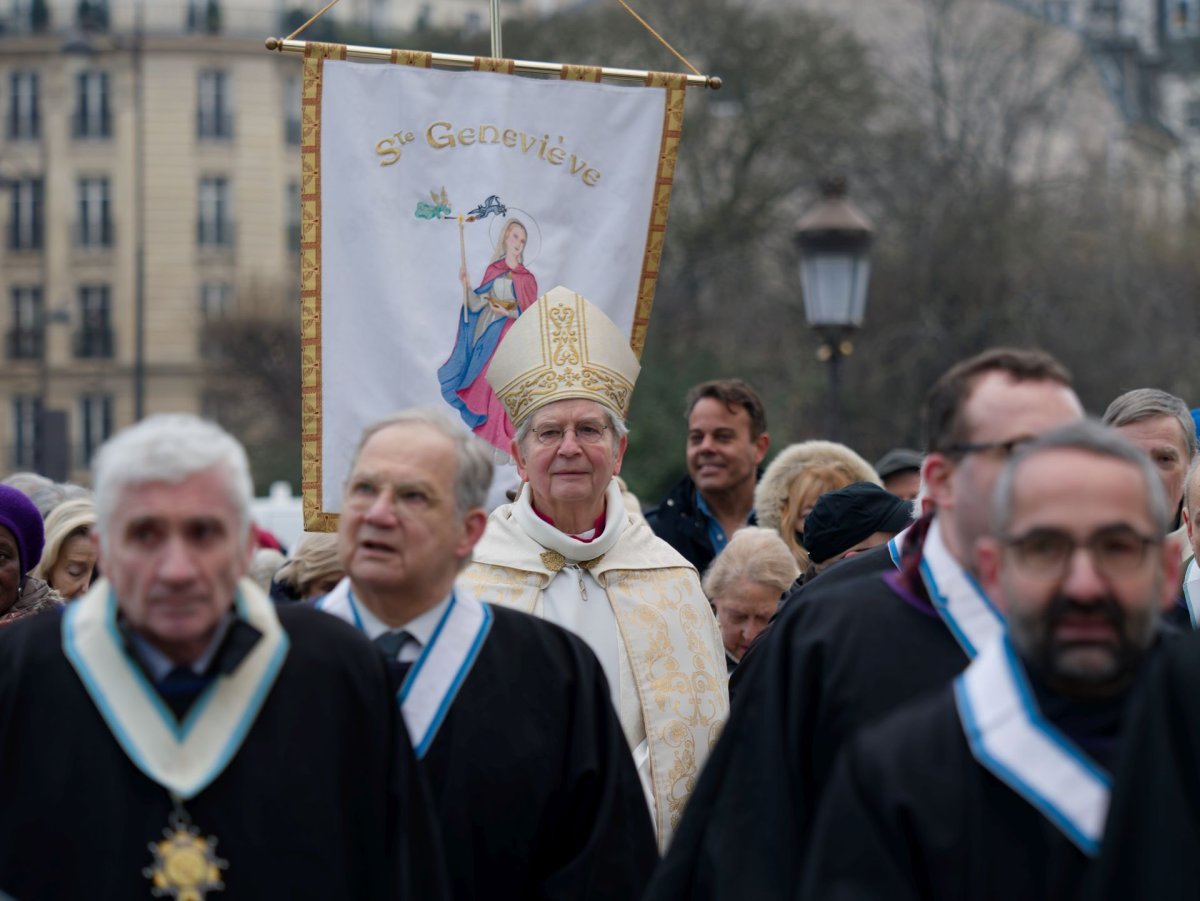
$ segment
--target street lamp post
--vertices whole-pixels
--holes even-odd
[[[874,229],[869,220],[846,199],[847,182],[843,177],[821,179],[823,198],[819,204],[804,214],[797,224],[794,237],[800,253],[799,272],[807,322],[823,340],[817,358],[828,363],[829,381],[825,431],[828,439],[837,440],[841,433],[841,413],[839,372],[840,358],[853,352],[848,336],[862,324],[870,271],[870,250]]]

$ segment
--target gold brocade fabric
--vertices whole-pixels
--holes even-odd
[[[640,521],[631,518],[617,543],[589,569],[604,590],[615,617],[633,679],[636,700],[649,746],[660,850],[666,848],[702,766],[715,744],[728,713],[727,679],[723,648],[716,622],[693,567]],[[475,549],[473,564],[459,577],[479,599],[542,616],[542,592],[556,573],[542,560],[546,550],[523,532],[512,517],[510,505],[493,512],[484,537]]]

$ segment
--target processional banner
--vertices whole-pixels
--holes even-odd
[[[439,405],[455,414],[505,460],[511,445],[512,426],[484,377],[492,355],[516,317],[550,289],[562,284],[586,296],[630,335],[631,347],[640,357],[652,304],[683,114],[685,76],[652,74],[639,87],[601,83],[598,67],[564,67],[561,79],[516,76],[510,60],[478,59],[473,72],[430,69],[430,54],[393,50],[392,65],[347,62],[343,45],[309,44],[305,52],[302,122],[301,258],[304,520],[308,531],[332,530],[357,439],[364,425],[401,409]]]

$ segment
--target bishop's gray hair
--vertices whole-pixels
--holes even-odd
[[[93,461],[93,473],[98,532],[102,546],[108,547],[108,533],[113,515],[120,506],[124,492],[130,487],[154,482],[179,483],[194,475],[212,470],[220,472],[228,497],[238,516],[241,538],[249,534],[253,485],[244,448],[234,437],[216,424],[190,414],[160,414],[146,418],[113,436],[100,447]]]
[[[466,429],[461,423],[439,409],[416,408],[397,413],[375,422],[365,428],[352,457],[351,472],[355,467],[362,450],[369,439],[382,430],[394,426],[424,426],[432,429],[453,443],[457,462],[454,486],[456,509],[460,516],[470,510],[485,506],[494,471],[491,447]]]
[[[1007,532],[1012,516],[1014,490],[1021,466],[1032,457],[1052,450],[1076,450],[1128,463],[1140,472],[1146,491],[1147,510],[1155,529],[1155,537],[1161,538],[1167,534],[1173,514],[1169,509],[1164,487],[1156,469],[1145,453],[1116,430],[1093,419],[1087,419],[1049,431],[1021,446],[1004,467],[997,481],[993,497],[993,529],[995,535],[1002,536]]]

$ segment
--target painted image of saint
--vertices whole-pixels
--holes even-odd
[[[471,430],[505,454],[510,451],[514,430],[502,405],[485,378],[492,356],[515,319],[537,300],[538,292],[536,277],[524,266],[524,255],[530,232],[521,219],[510,217],[505,220],[489,263],[478,286],[472,287],[465,265],[458,274],[464,290],[464,315],[459,317],[456,340],[449,357],[438,371],[441,392],[444,399],[455,408]]]

